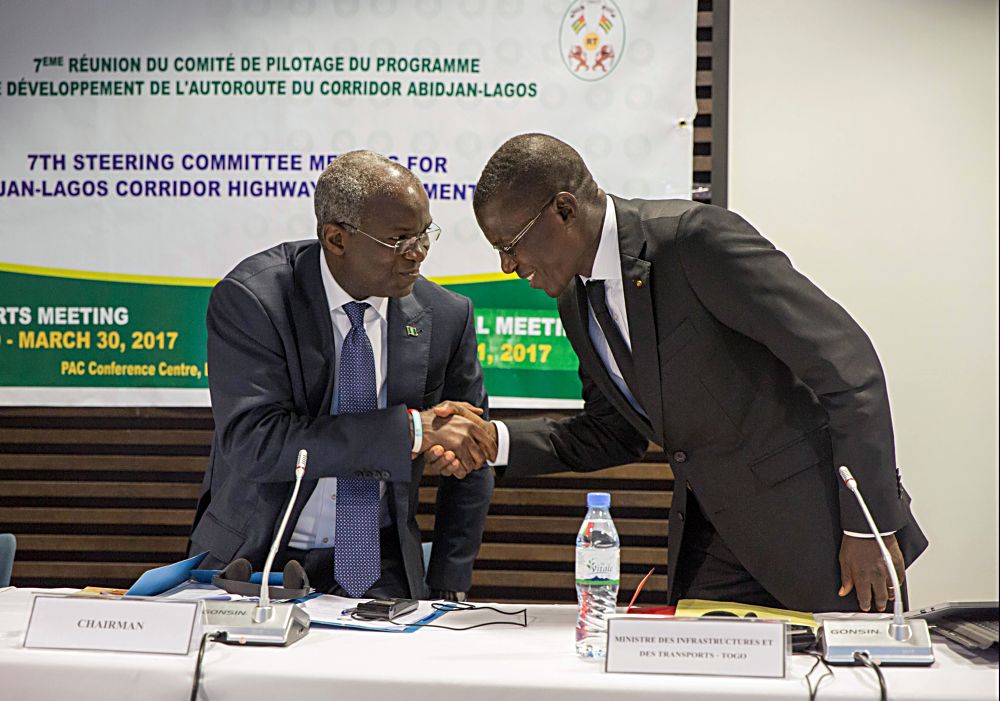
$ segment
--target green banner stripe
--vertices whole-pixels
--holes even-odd
[[[0,269],[0,387],[37,387],[207,388],[205,313],[211,288],[203,286],[102,279],[27,273]],[[494,396],[533,398],[579,399],[580,390],[575,352],[561,331],[553,300],[518,279],[452,285],[448,288],[472,298],[475,308],[479,347],[487,391]]]

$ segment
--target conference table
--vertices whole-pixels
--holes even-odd
[[[532,701],[538,699],[558,701],[672,699],[809,699],[805,677],[816,660],[809,656],[793,655],[783,679],[605,673],[603,664],[579,659],[573,649],[575,606],[529,604],[527,628],[502,626],[455,631],[426,628],[403,634],[313,627],[305,638],[289,647],[243,647],[211,643],[205,654],[199,699],[218,701],[282,698],[404,699],[408,701]],[[196,656],[28,649],[21,647],[33,591],[67,592],[75,590],[11,589],[0,593],[0,700],[111,701],[118,699],[189,699]],[[978,656],[935,636],[936,663],[926,668],[884,668],[889,698],[912,701],[998,699],[998,663],[995,647],[987,657]],[[821,701],[879,699],[877,677],[868,668],[834,667],[834,675],[822,681],[817,698]]]

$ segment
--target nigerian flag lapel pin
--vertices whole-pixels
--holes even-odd
[[[416,327],[407,324],[404,328],[407,336],[415,337],[420,335],[421,330]]]

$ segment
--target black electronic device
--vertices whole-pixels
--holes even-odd
[[[815,632],[810,626],[795,624],[789,624],[787,627],[789,637],[793,653],[804,652],[811,650],[815,647],[817,640]]]
[[[418,600],[399,598],[380,598],[361,602],[355,607],[354,616],[370,620],[392,620],[415,610],[419,604]]]
[[[906,614],[908,620],[920,619],[925,620],[930,627],[931,631],[973,650],[985,650],[1000,643],[998,601],[990,602],[948,602],[911,611]]]

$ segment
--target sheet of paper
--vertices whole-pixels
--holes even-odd
[[[157,597],[174,600],[206,600],[229,601],[243,599],[238,595],[230,594],[221,589],[210,584],[188,581],[169,590]]]
[[[807,626],[815,630],[818,624],[812,613],[758,606],[753,606],[732,602],[724,602],[694,599],[682,599],[677,604],[675,616],[680,617],[700,617],[713,612],[722,612],[738,617],[744,617],[751,612],[756,618],[786,620],[793,624]]]
[[[821,621],[826,620],[887,620],[892,618],[892,612],[873,612],[869,613],[861,612],[822,612],[816,614],[816,618]]]

